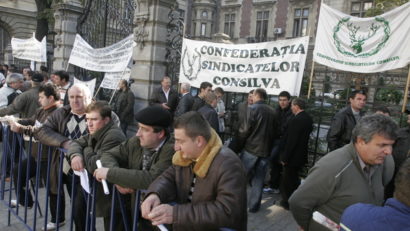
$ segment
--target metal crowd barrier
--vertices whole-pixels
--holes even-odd
[[[55,148],[46,146],[39,143],[37,151],[37,155],[36,168],[35,177],[29,178],[31,167],[30,161],[27,161],[27,165],[23,166],[22,161],[33,158],[31,154],[33,146],[33,137],[29,136],[26,146],[22,134],[15,133],[10,130],[9,126],[3,123],[2,129],[3,153],[1,160],[0,181],[0,201],[8,208],[7,221],[7,225],[11,226],[11,214],[29,230],[33,231],[37,230],[37,219],[43,217],[42,207],[44,211],[44,223],[41,227],[45,230],[48,222],[49,213],[50,177],[51,161],[52,157],[55,153]],[[135,201],[133,215],[127,213],[123,196],[113,184],[110,194],[112,195],[110,217],[110,231],[114,231],[115,223],[116,207],[119,206],[123,224],[125,231],[138,231],[138,226],[140,210],[141,189],[135,192]],[[99,182],[90,176],[90,193],[86,195],[86,219],[84,231],[92,231],[96,230],[96,218],[95,214],[96,204],[96,187],[102,187]],[[55,230],[60,230],[59,223],[59,216],[61,212],[60,203],[62,199],[63,181],[63,162],[66,150],[62,149],[58,149],[59,158],[58,185],[56,217],[57,226]],[[72,179],[71,188],[71,197],[68,222],[69,230],[72,231],[74,227],[74,203],[76,195],[76,176],[71,174]],[[17,186],[21,185],[23,179],[25,181],[26,189],[24,210],[24,214],[20,214],[20,187],[15,188],[14,181],[14,172],[17,168]],[[28,214],[28,197],[31,189],[34,193],[33,204],[34,208],[32,214]],[[40,192],[40,181],[42,177],[45,177],[45,195],[44,201],[39,198]],[[41,158],[43,149],[47,149],[47,159],[46,163],[42,163]],[[14,208],[11,205],[11,201],[14,196],[17,202]],[[26,168],[26,176],[21,176],[22,168]],[[226,228],[221,228],[220,231],[234,231],[234,230]],[[8,174],[10,178],[10,182],[6,186],[6,178]],[[32,215],[32,223],[29,222],[28,217]],[[44,170],[42,164],[47,164]],[[19,149],[17,154],[16,152],[17,146]],[[131,217],[132,223],[129,222]],[[41,174],[45,172],[45,176]]]
[[[26,166],[22,166],[22,161],[32,157],[31,155],[33,143],[33,138],[31,135],[26,143],[26,146],[22,135],[12,132],[9,127],[3,123],[2,129],[3,153],[1,161],[0,182],[0,200],[8,208],[7,221],[7,225],[11,226],[11,214],[29,230],[37,230],[37,219],[44,216],[44,223],[41,227],[45,229],[49,220],[49,212],[50,178],[51,158],[55,149],[54,148],[39,144],[38,147],[37,157],[36,166],[30,166],[30,161],[28,161]],[[110,230],[114,230],[115,223],[116,208],[119,206],[125,231],[137,231],[138,225],[140,195],[140,191],[136,192],[135,208],[132,217],[126,210],[123,196],[119,193],[113,184],[110,194],[112,195],[111,208]],[[86,197],[86,219],[84,231],[92,231],[96,230],[96,219],[95,215],[96,201],[96,187],[102,187],[99,182],[90,176],[90,194],[85,193]],[[63,160],[65,157],[65,150],[59,149],[59,160],[58,183],[56,223],[57,221],[57,231],[62,228],[58,224],[61,211],[60,202],[62,200],[63,178]],[[72,173],[71,198],[69,212],[69,219],[66,219],[70,231],[73,230],[74,224],[73,214],[74,210],[73,208],[76,195],[75,194],[77,177]],[[26,184],[25,205],[20,206],[20,187],[18,187],[24,179]],[[33,211],[29,213],[28,200],[28,195],[31,189],[34,193],[33,202]],[[41,161],[42,150],[47,148],[47,162]],[[30,179],[29,174],[32,167],[36,168],[36,176]],[[40,190],[41,178],[45,178],[45,187],[43,191]],[[14,185],[14,171],[17,170],[17,186]],[[12,198],[16,198],[17,202],[14,209],[11,204]],[[22,168],[26,168],[26,176],[21,176]],[[40,193],[45,194],[45,198],[39,198]],[[10,182],[5,182],[8,175],[10,178]],[[16,154],[17,147],[20,148]],[[32,222],[28,219],[32,217]],[[43,168],[42,165],[48,166]],[[64,230],[68,229],[64,226]],[[132,218],[132,223],[129,222]]]

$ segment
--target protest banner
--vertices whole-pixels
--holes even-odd
[[[22,39],[14,38],[14,36],[11,40],[12,52],[13,57],[21,59],[34,61],[39,62],[47,62],[47,52],[46,37],[43,38],[41,42],[36,39],[33,33],[33,37],[28,39]]]
[[[321,64],[337,69],[354,72],[365,73],[370,73],[379,72],[404,67],[410,62],[410,45],[408,38],[408,34],[410,34],[410,3],[405,4],[379,16],[366,18],[353,17],[333,9],[322,3],[321,6],[314,52],[314,61]]]
[[[76,78],[74,78],[74,84],[78,83],[86,85],[90,90],[91,94],[91,97],[94,93],[96,82],[96,78],[93,79],[88,81],[82,81]]]
[[[123,72],[115,72],[105,73],[105,75],[101,83],[100,87],[108,89],[112,89],[114,90],[118,88],[118,84],[120,80],[124,79],[128,81],[130,78],[131,73],[131,69],[129,68],[128,68]]]
[[[199,87],[202,82],[207,81],[213,84],[214,87],[222,87],[225,91],[246,93],[256,88],[264,88],[268,94],[274,94],[276,95],[285,90],[289,92],[293,95],[299,96],[308,47],[309,36],[299,38],[270,42],[247,44],[228,44],[214,43],[184,39],[182,48],[182,52],[179,82],[187,82],[195,87]]]
[[[90,46],[81,36],[77,34],[69,59],[69,63],[83,68],[89,70],[101,72],[122,72],[127,66],[132,55],[133,47],[134,46],[133,35],[131,35],[124,39],[110,46],[102,48],[95,49]]]

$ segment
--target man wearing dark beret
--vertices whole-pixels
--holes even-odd
[[[101,154],[101,160],[103,167],[94,171],[94,175],[98,181],[105,179],[110,183],[114,184],[119,192],[123,194],[131,194],[133,207],[135,203],[135,191],[141,189],[147,189],[151,182],[156,179],[159,175],[171,165],[174,152],[174,143],[169,134],[168,128],[171,124],[171,116],[170,112],[160,106],[150,106],[136,113],[136,118],[139,128],[135,136],[131,138],[114,148]]]

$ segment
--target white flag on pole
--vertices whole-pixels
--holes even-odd
[[[404,67],[410,62],[410,43],[408,37],[410,33],[410,2],[381,15],[368,18],[359,18],[348,15],[331,8],[325,4],[321,4],[319,20],[313,57],[315,62],[334,68],[346,71],[365,73],[379,72]]]
[[[69,63],[83,68],[89,70],[101,72],[122,72],[127,66],[132,55],[133,47],[134,46],[133,35],[131,35],[124,39],[114,44],[107,47],[95,49],[90,46],[81,36],[77,34],[69,59]]]
[[[18,58],[21,59],[34,61],[39,62],[47,62],[47,50],[46,37],[43,38],[41,42],[36,39],[33,33],[33,37],[28,39],[24,39],[12,38],[11,42],[12,48],[12,54],[14,58]]]
[[[244,44],[228,44],[214,43],[184,39],[182,47],[182,53],[179,82],[189,82],[193,87],[199,87],[202,82],[207,81],[213,84],[214,87],[222,87],[225,91],[246,93],[256,88],[264,88],[268,94],[278,94],[282,91],[287,91],[292,95],[299,96],[308,47],[309,38],[309,36],[286,40],[280,40],[271,42]]]

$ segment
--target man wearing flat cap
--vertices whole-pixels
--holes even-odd
[[[98,181],[105,179],[110,183],[114,184],[121,194],[132,194],[132,205],[134,205],[135,199],[135,191],[139,189],[147,189],[151,182],[155,179],[166,169],[171,165],[174,152],[174,143],[169,134],[168,128],[171,124],[171,116],[170,112],[160,106],[150,106],[136,113],[136,119],[138,123],[138,130],[135,136],[131,138],[114,148],[101,154],[101,161],[104,168],[95,170],[94,175]]]

